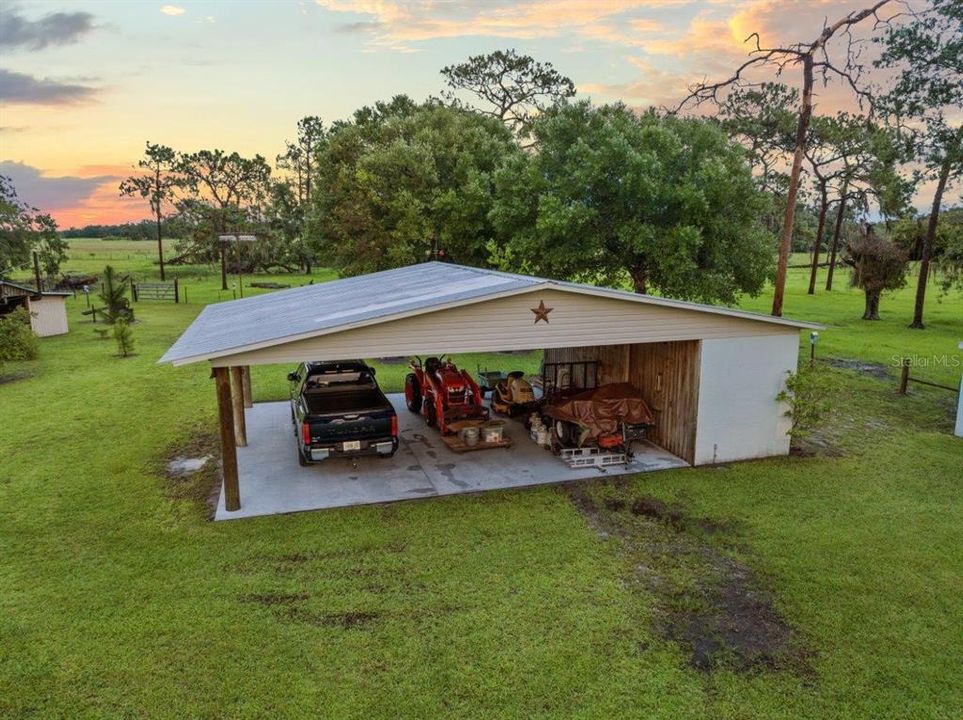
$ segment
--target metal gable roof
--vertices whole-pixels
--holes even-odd
[[[158,362],[183,364],[265,347],[372,323],[545,287],[572,292],[610,297],[646,304],[651,304],[801,328],[817,328],[822,326],[733,309],[642,295],[623,291],[437,262],[431,262],[208,305]]]
[[[23,294],[28,294],[34,296],[60,296],[64,297],[71,296],[72,292],[58,291],[48,291],[46,290],[38,292],[36,287],[20,284],[6,280],[0,279],[0,286],[10,287],[23,292]]]

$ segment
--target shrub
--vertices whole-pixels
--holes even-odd
[[[829,410],[832,388],[831,379],[822,367],[814,364],[803,365],[796,373],[789,372],[785,389],[779,393],[776,399],[789,405],[789,410],[784,414],[792,420],[788,433],[794,441],[809,437],[820,424]]]
[[[22,307],[0,318],[0,368],[7,361],[31,360],[36,358],[39,350],[39,341],[31,329],[29,313],[26,308]]]

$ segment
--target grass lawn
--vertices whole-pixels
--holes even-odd
[[[120,360],[80,314],[84,300],[68,299],[71,334],[42,341],[40,360],[6,366],[7,375],[24,375],[0,388],[0,652],[0,717],[301,717],[854,718],[959,718],[963,709],[963,604],[963,441],[951,436],[954,393],[915,386],[906,398],[897,397],[892,354],[961,356],[955,345],[963,338],[963,300],[958,295],[929,303],[927,331],[907,330],[913,291],[884,295],[879,323],[861,322],[862,299],[840,277],[837,291],[806,296],[804,271],[792,272],[785,314],[825,322],[818,355],[882,364],[889,374],[826,367],[835,387],[832,413],[820,436],[827,450],[811,455],[650,474],[627,479],[213,523],[202,500],[214,479],[208,471],[178,481],[165,476],[165,459],[185,448],[207,448],[214,431],[214,391],[206,367],[160,368],[154,362],[219,289],[216,271],[184,267],[188,304],[138,303],[135,358]],[[693,666],[691,646],[663,632],[665,618],[695,615],[716,601],[703,574],[719,567],[743,567],[791,631],[792,662],[745,668],[723,656],[708,670]],[[99,272],[109,251],[118,269],[150,273],[149,243],[134,243],[129,262],[119,244],[82,241],[66,268]],[[254,368],[255,399],[282,397],[286,367]],[[913,373],[946,384],[958,384],[961,369],[932,364]],[[679,512],[672,520],[634,513],[639,503],[657,501]],[[398,389],[404,366],[383,364],[378,376],[389,390]],[[461,356],[464,366],[505,364],[504,357]],[[310,278],[273,275],[270,280],[302,284]],[[511,361],[523,368],[538,360],[522,354]],[[769,296],[744,303],[765,311]]]

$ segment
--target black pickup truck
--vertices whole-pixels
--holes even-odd
[[[392,456],[398,448],[398,420],[395,410],[377,384],[374,369],[359,360],[302,363],[295,372],[289,373],[292,422],[295,426],[299,464],[304,465],[327,458],[372,454],[387,457]]]

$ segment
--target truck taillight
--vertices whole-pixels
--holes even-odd
[[[393,437],[397,437],[399,433],[398,416],[394,414],[391,418],[391,434]]]
[[[303,423],[301,428],[301,432],[302,440],[305,445],[311,445],[311,436],[310,425],[307,423]]]

